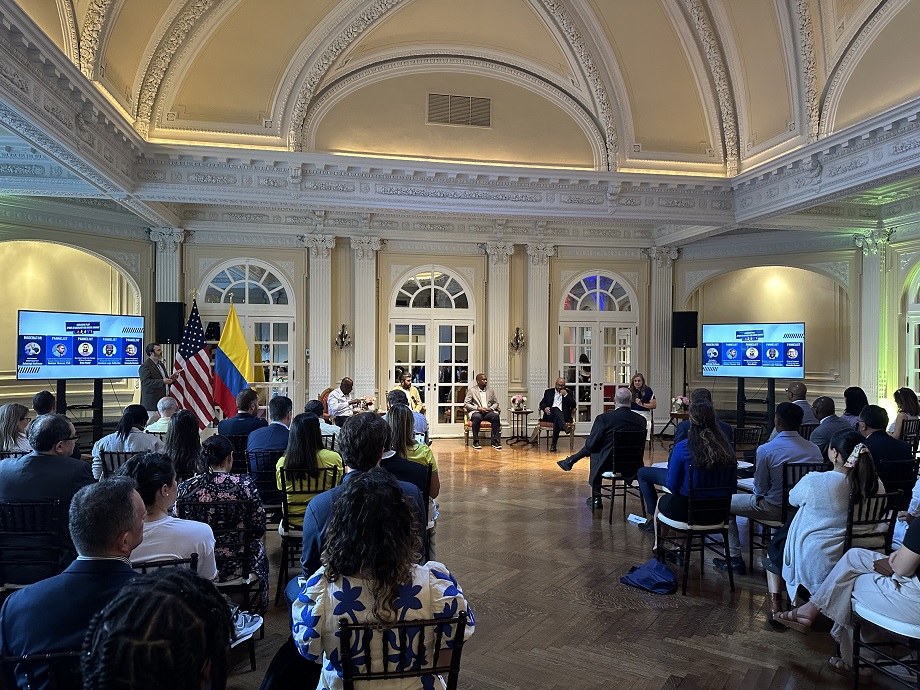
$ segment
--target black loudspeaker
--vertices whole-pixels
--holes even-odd
[[[156,328],[155,332],[156,342],[162,344],[166,343],[177,344],[181,341],[185,323],[185,303],[179,302],[156,302],[155,321]]]
[[[681,311],[679,312],[672,312],[672,348],[698,348],[698,312],[692,311]]]

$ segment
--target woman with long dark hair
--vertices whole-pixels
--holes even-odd
[[[647,386],[645,377],[642,373],[636,372],[632,378],[629,387],[632,399],[631,409],[647,419],[647,440],[650,439],[652,425],[653,413],[657,406],[657,402],[653,390]]]
[[[866,394],[862,388],[858,387],[849,387],[843,391],[845,403],[845,408],[841,417],[849,423],[855,429],[859,420],[859,416],[863,409],[869,404]]]
[[[393,405],[387,412],[386,419],[390,427],[390,448],[396,456],[419,464],[427,468],[431,464],[432,470],[428,496],[432,499],[436,498],[439,494],[440,485],[437,462],[433,453],[428,445],[417,441],[414,430],[414,417],[410,408],[405,405]]]
[[[223,582],[253,574],[258,575],[258,583],[248,610],[262,614],[267,611],[269,586],[269,566],[265,548],[262,539],[265,533],[266,514],[255,484],[249,474],[231,474],[233,445],[226,437],[215,435],[206,439],[202,444],[197,475],[181,483],[178,490],[178,502],[189,501],[208,503],[253,500],[251,514],[247,517],[241,508],[232,510],[223,509],[217,510],[195,506],[193,512],[185,516],[214,527],[217,520],[223,528],[241,528],[248,517],[253,530],[249,535],[250,560],[245,564],[242,559],[243,544],[237,543],[235,534],[216,534],[215,554],[222,559],[217,581]]]
[[[290,470],[303,470],[311,477],[315,478],[319,476],[320,471],[329,468],[338,468],[340,479],[344,470],[342,459],[339,454],[324,447],[319,425],[319,418],[314,414],[302,413],[295,416],[292,421],[285,454],[279,459],[276,467],[277,475],[276,479],[278,490],[285,490],[281,482],[281,469]],[[295,516],[302,516],[306,509],[306,503],[290,507],[289,514]],[[288,482],[287,490],[290,491],[294,488]]]
[[[903,432],[904,421],[916,419],[920,416],[920,402],[912,389],[903,387],[896,390],[893,395],[894,400],[897,406],[897,414],[890,430],[891,434],[894,438],[901,439]]]
[[[0,406],[0,451],[6,451],[28,453],[32,450],[25,433],[30,421],[28,408],[18,403],[9,403]]]
[[[827,458],[833,465],[833,471],[808,473],[789,491],[789,503],[799,508],[790,522],[787,533],[781,531],[771,544],[765,564],[771,603],[771,613],[777,615],[783,609],[781,592],[784,582],[790,601],[794,603],[805,598],[798,593],[801,588],[808,594],[815,592],[842,555],[846,529],[849,497],[853,496],[857,503],[884,492],[884,488],[877,476],[872,455],[864,444],[865,438],[856,431],[840,431],[831,438],[827,451]],[[864,532],[873,532],[874,528],[867,528]]]
[[[336,500],[327,530],[321,568],[309,578],[293,605],[293,633],[295,642],[304,658],[323,664],[321,687],[336,690],[342,688],[338,630],[339,619],[345,617],[354,622],[378,622],[382,624],[405,620],[418,620],[455,615],[464,609],[469,615],[465,638],[473,634],[475,622],[461,588],[445,566],[433,561],[418,565],[422,546],[413,511],[407,503],[396,479],[380,467],[350,474]],[[369,640],[370,652],[354,658],[359,670],[370,658],[373,670],[382,670],[381,655],[383,634],[375,635]],[[432,676],[387,682],[387,688],[411,689],[434,687]],[[433,651],[433,636],[425,646]]]
[[[194,475],[199,464],[201,449],[198,420],[196,415],[188,410],[180,410],[171,417],[165,439],[165,452],[172,458],[175,465],[177,474],[180,479],[185,479]]]
[[[132,452],[136,453],[151,452],[162,452],[166,449],[164,443],[155,436],[144,432],[148,417],[147,411],[143,406],[133,404],[126,407],[114,433],[105,436],[94,444],[92,452],[93,459],[92,470],[94,477],[98,480],[102,475],[102,466],[101,455],[102,451],[111,452]]]

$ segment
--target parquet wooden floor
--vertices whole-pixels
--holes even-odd
[[[464,649],[460,688],[483,690],[563,690],[617,686],[643,690],[668,690],[700,688],[844,688],[849,682],[831,671],[826,662],[835,649],[826,627],[809,635],[773,632],[765,623],[766,587],[762,569],[736,579],[736,593],[729,593],[727,575],[707,565],[701,578],[695,554],[687,595],[657,596],[618,583],[629,568],[651,558],[652,538],[624,520],[618,503],[612,526],[607,523],[607,503],[601,518],[586,508],[588,459],[566,474],[554,463],[566,453],[552,454],[532,446],[505,446],[502,451],[466,449],[461,438],[433,442],[441,471],[441,515],[438,523],[437,556],[456,576],[473,607],[478,629]],[[289,633],[285,609],[271,607],[264,640],[257,641],[258,671],[250,673],[247,659],[237,651],[230,689],[257,688],[274,652]],[[268,535],[268,546],[274,575],[280,548],[277,533]],[[646,463],[667,459],[666,448],[656,442]],[[642,512],[637,500],[629,498],[629,511]]]

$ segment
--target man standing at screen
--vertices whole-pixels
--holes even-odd
[[[159,343],[149,343],[144,349],[149,358],[137,369],[141,384],[141,404],[148,412],[148,422],[152,422],[158,417],[157,404],[160,399],[167,396],[168,392],[167,386],[175,382],[175,377],[170,377],[162,360],[162,349]]]

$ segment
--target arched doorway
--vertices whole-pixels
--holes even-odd
[[[442,266],[418,266],[400,280],[390,303],[388,379],[390,389],[404,372],[409,371],[425,405],[431,434],[441,436],[458,435],[462,429],[463,417],[462,409],[469,378],[472,374],[469,363],[474,360],[474,337],[475,308],[469,286],[457,275]]]
[[[574,391],[577,404],[575,416],[577,433],[587,433],[594,418],[613,404],[613,395],[618,384],[627,384],[633,363],[636,344],[638,316],[633,307],[636,298],[617,275],[592,270],[575,278],[566,289],[559,313],[559,370],[568,387]]]
[[[199,307],[208,343],[216,346],[228,314],[230,301],[235,305],[246,340],[252,348],[251,355],[254,367],[254,379],[251,383],[252,387],[260,392],[260,404],[263,408],[274,395],[284,395],[293,398],[294,390],[290,383],[298,380],[298,361],[290,356],[296,352],[294,326],[295,308],[291,286],[276,267],[255,259],[235,259],[219,265],[211,270],[202,283],[199,292],[203,297]],[[303,401],[295,401],[295,407]]]

